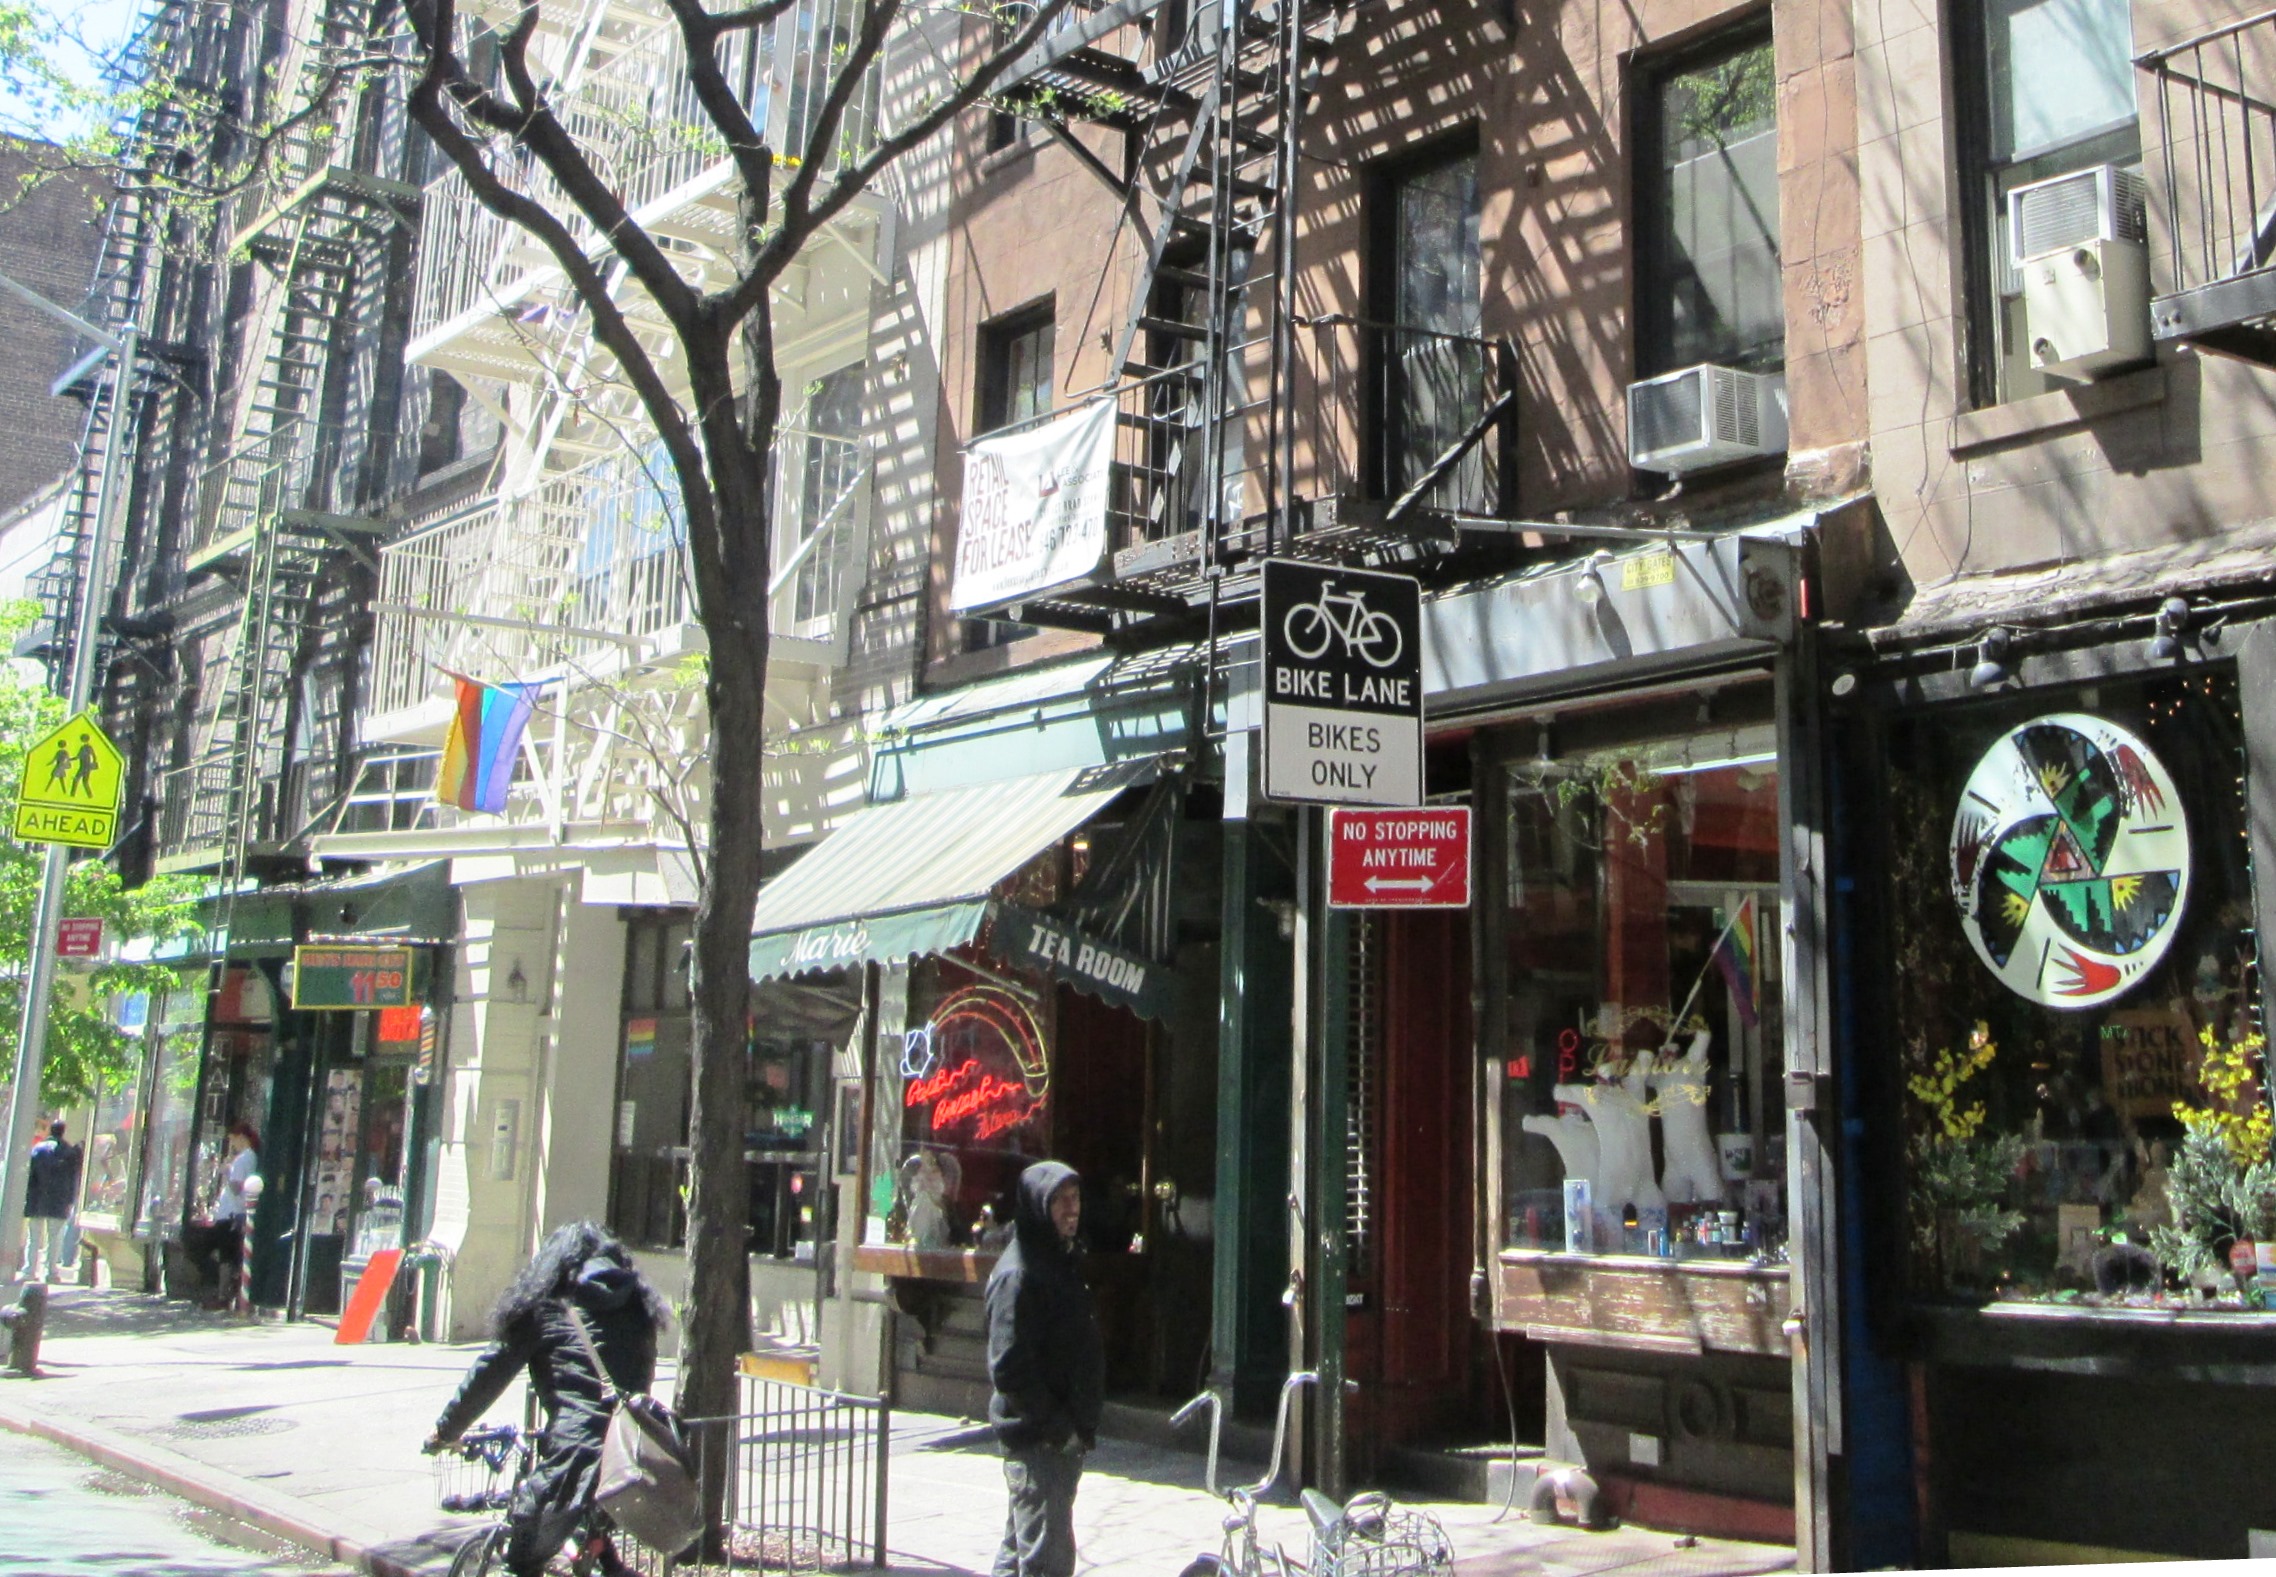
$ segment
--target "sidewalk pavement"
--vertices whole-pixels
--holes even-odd
[[[316,1324],[246,1324],[145,1296],[59,1288],[52,1299],[39,1379],[0,1379],[0,1426],[39,1435],[378,1577],[440,1574],[470,1523],[434,1510],[432,1468],[417,1448],[476,1351],[471,1346],[334,1345],[332,1330]],[[895,1415],[890,1474],[889,1542],[899,1577],[968,1577],[988,1571],[1003,1527],[1001,1460],[968,1421],[905,1412]],[[1434,1513],[1451,1533],[1461,1577],[1742,1577],[1791,1569],[1791,1550],[1625,1529],[1602,1533],[1530,1525],[1520,1509],[1498,1518],[1492,1506],[1413,1502]],[[1109,1440],[1089,1460],[1076,1511],[1081,1571],[1173,1574],[1219,1544],[1222,1506],[1204,1494],[1201,1457]],[[1265,1536],[1303,1553],[1303,1515],[1290,1506],[1267,1506],[1259,1520]],[[1242,1465],[1227,1463],[1224,1478],[1241,1478]]]

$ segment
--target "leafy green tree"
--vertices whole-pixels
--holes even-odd
[[[176,980],[176,970],[156,963],[103,962],[90,969],[67,965],[52,998],[42,1070],[43,1102],[57,1109],[88,1099],[101,1085],[114,1085],[136,1067],[136,1037],[111,1023],[118,999],[139,992],[160,993]],[[67,882],[67,916],[102,918],[114,958],[128,941],[170,942],[196,925],[195,884],[167,877],[128,892],[116,872],[103,858],[83,858],[71,865]],[[0,1070],[13,1066],[28,974],[33,913],[41,883],[44,848],[0,840]],[[63,704],[18,662],[0,662],[0,803],[13,806],[26,753],[34,740],[64,719]],[[37,604],[0,605],[0,640],[9,643],[38,615]]]

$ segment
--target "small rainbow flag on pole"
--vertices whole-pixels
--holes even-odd
[[[494,813],[504,811],[522,736],[533,710],[534,685],[492,685],[453,673],[457,703],[448,731],[434,792],[435,800],[466,810]]]
[[[1760,974],[1757,952],[1755,897],[1750,893],[1739,905],[1711,953],[1711,962],[1718,968],[1729,988],[1737,1011],[1743,1023],[1751,1028],[1758,1024],[1758,997]]]

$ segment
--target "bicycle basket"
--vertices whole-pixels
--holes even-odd
[[[511,1455],[495,1466],[483,1455],[467,1456],[448,1448],[433,1460],[435,1503],[441,1511],[467,1514],[499,1511],[505,1507],[511,1495],[513,1463]]]
[[[1434,1517],[1422,1512],[1393,1508],[1379,1518],[1356,1523],[1338,1520],[1324,1536],[1313,1540],[1310,1577],[1425,1577],[1452,1572],[1454,1555],[1449,1537]]]

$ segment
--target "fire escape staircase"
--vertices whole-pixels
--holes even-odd
[[[110,199],[94,285],[81,311],[89,320],[108,327],[151,327],[147,287],[157,259],[169,207],[154,182],[138,176],[165,159],[181,133],[185,117],[178,95],[158,95],[143,106],[126,133],[118,164],[126,175]],[[133,421],[121,439],[107,381],[120,375],[119,367],[96,349],[58,380],[56,392],[84,396],[88,403],[75,469],[65,491],[48,562],[31,577],[29,589],[43,607],[49,631],[51,674],[68,673],[95,532],[101,473],[114,443],[132,442]],[[158,11],[125,53],[119,69],[126,80],[143,81],[152,64],[175,50],[190,8],[178,0]],[[187,397],[183,383],[143,378],[138,368],[129,390],[138,403],[153,397],[170,401]],[[130,663],[116,677],[130,686],[148,682],[149,671]],[[184,361],[179,349],[144,340],[146,354]]]
[[[1199,7],[1179,48],[1144,68],[1098,46],[1155,7],[1125,0],[1079,17],[1012,68],[1002,99],[1042,118],[1065,145],[1120,192],[1145,239],[1145,252],[1110,357],[1114,380],[1102,394],[1117,401],[1115,551],[1110,567],[1091,584],[988,611],[982,615],[1105,632],[1134,619],[1189,615],[1229,557],[1270,539],[1279,502],[1280,389],[1288,344],[1282,291],[1283,201],[1310,70],[1333,42],[1343,8],[1294,0]],[[1132,182],[1113,177],[1066,129],[1077,120],[1116,127],[1135,140]],[[1252,479],[1263,511],[1244,518]],[[1262,414],[1262,454],[1246,450]]]
[[[190,575],[223,577],[238,593],[230,630],[205,674],[191,760],[168,787],[160,869],[213,872],[228,891],[254,872],[255,861],[285,852],[300,827],[289,772],[291,734],[322,735],[322,720],[298,718],[297,680],[318,645],[328,612],[327,591],[343,559],[372,560],[382,520],[340,506],[356,471],[347,430],[322,423],[343,342],[378,292],[390,230],[416,208],[416,189],[325,164],[234,236],[277,280],[266,357],[246,400],[233,453],[209,471],[201,494],[202,538],[185,563]]]
[[[1159,38],[1168,10],[1139,0],[1125,0],[1080,14],[1011,69],[999,101],[1043,121],[1063,145],[1125,200],[1127,217],[1144,235],[1144,253],[1110,358],[1117,417],[1111,561],[1085,582],[975,610],[976,616],[1110,633],[1159,619],[1199,625],[1208,606],[1253,600],[1260,561],[1275,554],[1339,562],[1409,562],[1447,549],[1446,534],[1417,531],[1414,504],[1503,418],[1514,397],[1506,386],[1469,434],[1398,501],[1366,504],[1334,493],[1308,500],[1293,495],[1296,420],[1290,377],[1298,358],[1291,193],[1307,106],[1357,0],[1208,0],[1195,6],[1182,41],[1144,67],[1104,49],[1152,11]],[[1129,180],[1116,175],[1070,132],[1074,121],[1113,126],[1132,140]]]

